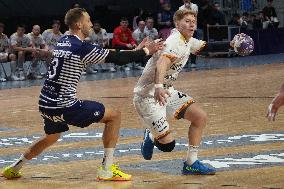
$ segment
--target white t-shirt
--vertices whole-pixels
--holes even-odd
[[[205,46],[206,42],[204,41],[193,38],[190,38],[189,41],[186,41],[182,34],[176,29],[173,29],[171,35],[166,39],[165,44],[165,49],[154,54],[148,61],[146,66],[143,71],[142,75],[139,79],[134,89],[134,93],[142,97],[153,97],[155,89],[154,90],[155,78],[155,71],[157,62],[160,56],[165,56],[173,60],[172,65],[166,72],[164,79],[164,85],[166,89],[172,86],[174,81],[177,79],[178,75],[183,68],[187,61],[191,53],[195,54],[203,47]]]
[[[49,29],[45,30],[42,34],[42,36],[47,45],[49,50],[53,50],[55,47],[60,38],[64,35],[60,32],[57,34],[53,33],[53,30],[52,29]]]
[[[28,34],[27,34],[35,48],[36,48],[40,49],[41,47],[41,45],[45,45],[45,41],[43,39],[42,35],[40,34],[37,36],[35,36],[32,32]]]
[[[108,39],[108,35],[105,29],[101,28],[100,32],[96,33],[92,29],[89,35],[90,36],[85,39],[85,40],[90,42],[92,44],[96,44],[102,47],[103,47],[103,42]]]
[[[156,28],[149,29],[148,30],[147,25],[144,30],[145,34],[146,32],[146,37],[147,35],[150,39],[154,40],[158,38],[158,32]]]
[[[32,45],[31,42],[31,41],[27,34],[25,34],[21,37],[17,35],[19,34],[15,33],[11,35],[10,40],[11,45],[16,45],[18,47],[24,47],[22,48],[30,47]]]
[[[3,34],[1,35],[0,33],[0,52],[5,52],[6,48],[9,48],[9,40],[7,36],[8,35]]]
[[[136,40],[137,44],[141,43],[143,39],[147,36],[144,29],[143,33],[138,27],[132,34],[132,37]]]

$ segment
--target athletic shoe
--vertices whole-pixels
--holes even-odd
[[[113,165],[110,166],[109,170],[105,170],[102,166],[98,169],[97,176],[97,180],[112,181],[130,181],[132,176],[121,171],[118,165],[113,164]]]
[[[199,160],[196,160],[192,165],[188,165],[187,162],[184,162],[183,171],[182,169],[182,174],[187,175],[214,175],[216,172],[216,170],[212,168],[210,168],[201,163]]]
[[[191,68],[196,68],[196,64],[195,63],[191,63],[190,69]]]
[[[3,82],[5,82],[8,81],[4,78],[0,77],[0,81]]]
[[[12,167],[8,166],[9,167],[5,167],[2,173],[3,177],[5,177],[7,179],[13,179],[20,178],[22,175],[22,173],[14,170]]]
[[[154,146],[154,142],[151,139],[149,135],[150,134],[150,130],[146,129],[145,128],[143,143],[141,145],[141,152],[145,160],[151,160],[153,153]]]
[[[11,75],[11,80],[14,81],[19,81],[20,79],[14,74]]]
[[[19,76],[19,80],[21,81],[25,80],[24,72],[22,71],[20,71]]]
[[[123,71],[130,71],[130,67],[126,66],[122,68],[125,70]]]
[[[116,72],[116,69],[114,67],[110,67],[109,70],[111,72]]]

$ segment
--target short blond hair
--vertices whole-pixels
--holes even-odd
[[[185,9],[180,9],[182,10],[177,10],[174,15],[173,17],[173,21],[176,22],[182,20],[185,16],[189,15],[193,15],[196,19],[196,12],[191,10]]]

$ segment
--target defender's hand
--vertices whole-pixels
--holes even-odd
[[[155,40],[148,43],[145,43],[145,48],[147,48],[149,52],[149,55],[151,55],[157,52],[158,51],[163,49],[164,47],[164,42],[165,41]]]

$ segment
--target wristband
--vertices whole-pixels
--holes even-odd
[[[143,49],[146,55],[148,56],[150,52],[149,51],[145,46]]]

